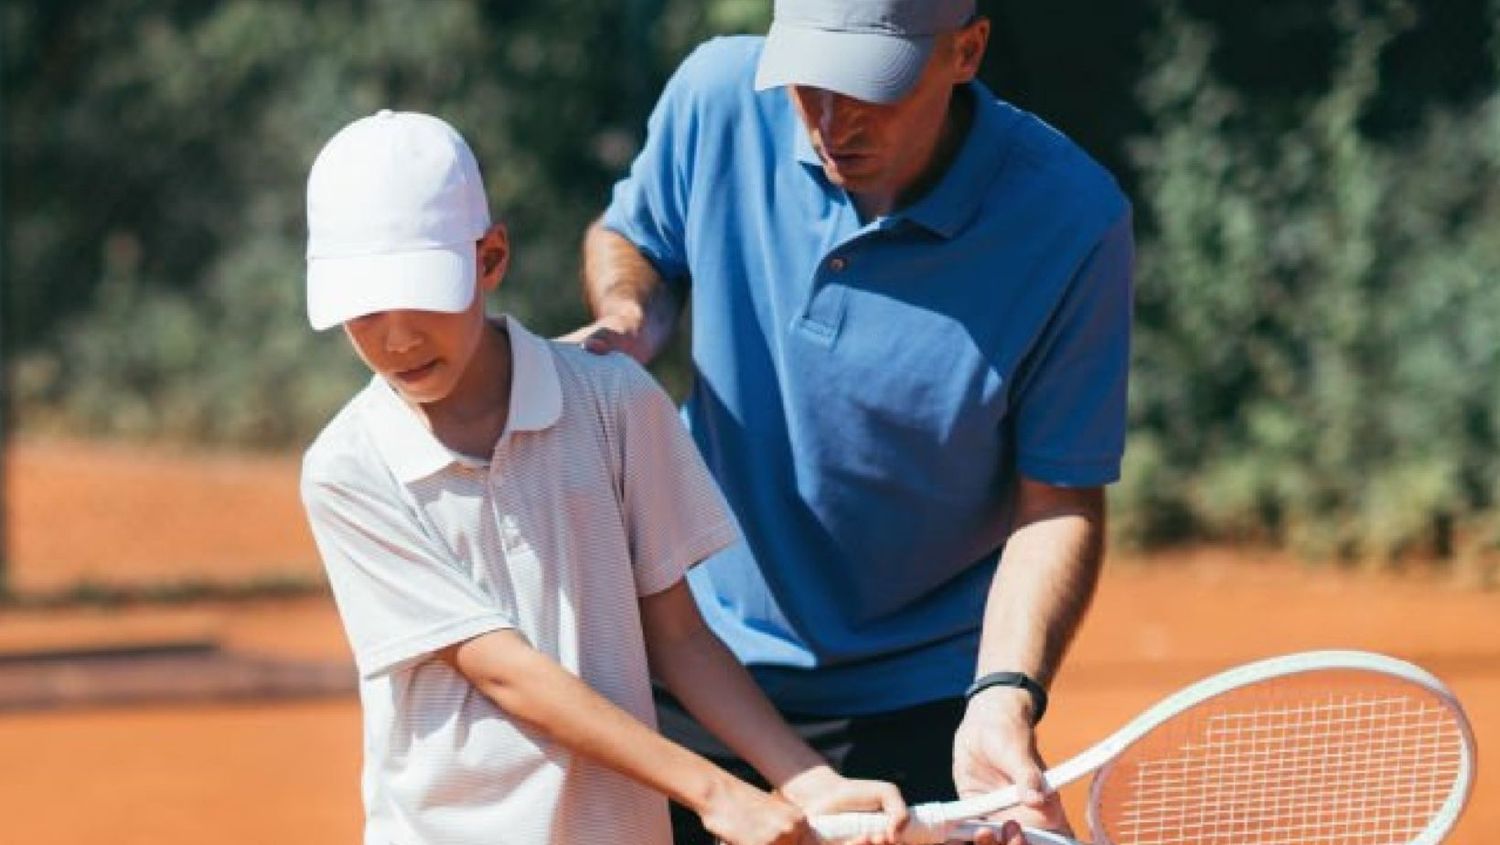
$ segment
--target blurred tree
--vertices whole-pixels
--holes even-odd
[[[1151,131],[1135,90],[1139,81],[1157,59],[1143,52],[1144,35],[1160,24],[1159,0],[1047,0],[979,0],[979,9],[995,23],[982,77],[1001,96],[1037,113],[1069,135],[1114,172],[1133,195],[1136,188],[1136,168],[1126,148],[1127,139]],[[1341,37],[1324,0],[1263,0],[1251,3],[1187,0],[1183,10],[1218,33],[1217,46],[1204,65],[1273,123],[1291,120],[1299,103],[1329,85]],[[1491,30],[1486,0],[1412,0],[1416,21],[1394,39],[1382,58],[1382,84],[1363,120],[1379,136],[1414,129],[1432,106],[1468,104],[1485,95],[1495,83],[1486,45]]]
[[[1500,439],[1500,349],[1492,340],[1500,330],[1500,248],[1492,234],[1500,219],[1500,99],[1494,93],[1466,110],[1433,110],[1399,133],[1371,126],[1394,44],[1418,22],[1411,5],[1393,0],[1368,5],[1343,0],[1330,11],[1338,42],[1327,85],[1272,115],[1212,71],[1213,30],[1170,2],[1140,91],[1155,131],[1136,147],[1149,233],[1140,254],[1137,357],[1132,387],[1133,437],[1120,502],[1119,530],[1141,542],[1186,536],[1286,542],[1317,555],[1366,559],[1491,554],[1500,542]]]
[[[313,3],[235,0],[213,4],[101,0],[89,3],[5,4],[4,77],[14,119],[5,140],[9,159],[7,249],[12,271],[6,328],[23,354],[13,369],[23,422],[98,432],[265,444],[294,444],[316,429],[360,373],[338,339],[313,337],[300,318],[304,174],[319,146],[347,121],[385,106],[434,112],[460,127],[484,165],[493,208],[510,223],[518,248],[512,276],[499,296],[504,306],[546,333],[568,329],[584,318],[576,290],[576,246],[583,227],[607,200],[608,185],[633,157],[652,97],[682,51],[710,27],[747,18],[743,3],[585,0],[542,3],[376,0]]]
[[[1395,556],[1417,548],[1461,554],[1500,542],[1500,353],[1491,339],[1500,333],[1497,172],[1500,141],[1490,0],[1217,3],[1212,0],[980,1],[996,28],[984,76],[997,93],[1050,119],[1119,173],[1136,196],[1141,230],[1139,328],[1129,469],[1117,493],[1120,535],[1143,543],[1188,536],[1253,537],[1342,554]],[[511,224],[518,255],[499,302],[544,334],[569,330],[584,318],[576,287],[578,237],[641,142],[647,110],[680,56],[710,33],[765,30],[771,0],[263,0],[78,0],[0,4],[0,72],[5,110],[0,202],[6,210],[0,340],[7,344],[5,399],[21,427],[275,446],[302,444],[364,376],[337,336],[313,336],[302,319],[303,180],[317,148],[348,120],[384,107],[430,111],[451,120],[468,137],[485,168],[493,206]],[[678,387],[688,378],[680,352],[658,371]]]

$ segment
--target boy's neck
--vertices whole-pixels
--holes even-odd
[[[489,460],[508,422],[513,371],[513,355],[509,336],[504,324],[498,321],[487,321],[485,330],[473,355],[453,391],[442,400],[414,407],[435,437],[448,448],[463,455]]]

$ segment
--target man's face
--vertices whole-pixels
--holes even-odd
[[[453,393],[477,347],[484,328],[483,297],[476,295],[469,309],[459,313],[407,310],[377,312],[345,322],[344,329],[359,356],[374,372],[383,377],[409,402],[423,405],[441,402]]]
[[[819,156],[828,180],[852,194],[898,197],[920,180],[931,164],[943,133],[954,85],[973,79],[988,28],[978,38],[978,49],[961,55],[961,40],[976,38],[967,32],[941,35],[918,81],[900,100],[885,104],[866,102],[819,88],[793,85],[788,87],[794,106]]]

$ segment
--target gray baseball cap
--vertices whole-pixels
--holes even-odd
[[[762,90],[785,85],[803,85],[821,88],[869,102],[888,103],[902,98],[918,79],[932,51],[935,35],[961,28],[975,16],[975,0],[775,0],[773,20],[757,70],[754,88]]]

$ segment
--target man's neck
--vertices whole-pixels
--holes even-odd
[[[870,195],[851,195],[851,199],[862,221],[867,221],[890,214],[899,209],[910,207],[932,190],[944,177],[963,146],[973,122],[975,110],[975,97],[969,86],[961,85],[954,88],[944,119],[944,126],[926,159],[926,163],[913,180],[888,194]]]
[[[514,360],[508,333],[500,323],[487,323],[483,335],[454,392],[440,402],[423,406],[418,409],[435,437],[448,448],[461,454],[486,459],[490,457],[508,422]]]

